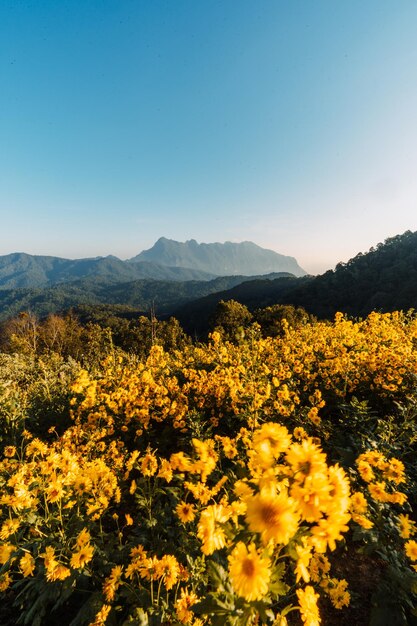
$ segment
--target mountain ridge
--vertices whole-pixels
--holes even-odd
[[[70,259],[48,255],[33,255],[23,252],[14,252],[0,257],[0,289],[43,288],[84,278],[104,278],[112,283],[144,279],[180,281],[191,280],[211,280],[219,276],[243,275],[248,276],[283,272],[297,275],[305,273],[295,259],[262,248],[251,242],[217,244],[199,244],[194,240],[183,243],[161,237],[151,249],[124,261],[113,255],[92,258]],[[229,266],[231,271],[226,271]]]
[[[247,276],[265,274],[273,272],[287,272],[297,276],[302,276],[306,274],[294,257],[283,255],[271,250],[261,247],[250,241],[246,241],[238,243],[231,242],[199,243],[193,238],[184,242],[179,242],[161,236],[150,249],[143,251],[128,261],[130,262],[145,261],[157,262],[165,266],[186,268],[191,267],[204,271],[210,271],[220,276],[231,276],[235,274],[243,274]]]

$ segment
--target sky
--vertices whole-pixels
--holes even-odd
[[[1,0],[0,9],[0,255],[18,252],[76,258],[115,255],[125,260],[150,247],[162,236],[180,241],[217,242],[246,240],[295,258],[309,274],[321,273],[392,236],[417,229],[417,3],[413,0],[221,0]]]

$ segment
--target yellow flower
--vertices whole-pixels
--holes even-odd
[[[296,427],[293,432],[294,437],[297,439],[304,439],[308,438],[308,436],[304,428],[300,427]]]
[[[223,447],[223,452],[227,458],[232,459],[236,457],[238,453],[235,443],[233,440],[226,436],[215,435],[215,439],[220,441]]]
[[[171,482],[173,474],[172,466],[171,465],[169,461],[165,459],[161,459],[161,465],[157,476],[164,479],[167,483]]]
[[[331,502],[330,493],[331,486],[329,483],[327,475],[323,473],[318,472],[308,477],[303,483],[295,482],[292,487],[290,492],[303,519],[309,522],[318,521],[322,515],[323,512]]]
[[[417,561],[417,542],[413,540],[410,540],[405,543],[405,550],[406,554],[411,561]]]
[[[368,489],[370,494],[374,500],[381,502],[386,502],[388,494],[385,489],[387,483],[383,482],[372,483],[368,484]]]
[[[9,573],[7,572],[5,573],[0,575],[0,592],[6,591],[9,587],[12,581],[12,578],[11,578]]]
[[[41,553],[40,556],[44,558],[44,562],[46,571],[46,578],[49,582],[59,580],[63,580],[68,577],[71,573],[69,569],[63,565],[58,562],[55,557],[55,549],[51,546],[47,546],[44,553]]]
[[[398,518],[399,523],[398,528],[400,535],[403,539],[408,539],[415,534],[417,530],[416,523],[410,519],[408,515],[400,514]]]
[[[362,514],[366,512],[368,504],[366,499],[364,495],[360,492],[354,492],[351,497],[350,501],[350,505],[351,511],[358,514]]]
[[[317,583],[330,571],[330,563],[327,557],[323,554],[315,553],[312,557],[309,568],[310,572],[311,580]]]
[[[47,578],[49,581],[62,580],[63,580],[70,576],[71,572],[70,569],[63,565],[62,564],[58,564],[49,574],[48,572]]]
[[[182,452],[173,453],[170,458],[170,463],[173,470],[177,470],[181,472],[189,471],[192,467],[192,460]]]
[[[198,596],[193,592],[189,592],[185,589],[181,589],[181,593],[180,598],[176,601],[175,606],[177,616],[180,622],[185,623],[185,624],[190,623],[193,616],[193,613],[189,610],[191,606],[195,604],[198,600]]]
[[[365,529],[369,529],[373,527],[374,523],[365,516],[361,514],[356,513],[352,513],[352,520],[363,528]]]
[[[294,500],[288,496],[285,492],[275,495],[267,491],[261,491],[261,492],[246,499],[247,508],[246,515],[246,520],[251,530],[260,533],[264,541],[267,542],[271,539],[278,543],[286,545],[298,530],[298,525],[299,517],[295,505]]]
[[[218,524],[223,524],[227,522],[230,516],[230,512],[222,505],[215,505],[217,504],[208,506],[201,514],[198,526],[198,536],[202,543],[201,551],[206,555],[212,554],[216,550],[222,549],[226,542],[226,537],[223,528]]]
[[[297,556],[297,560],[295,569],[296,575],[296,582],[300,582],[299,581],[301,577],[305,582],[310,582],[310,574],[308,568],[312,556],[311,552],[313,548],[307,544],[307,540],[303,537],[303,543],[300,545],[296,545],[295,549]]]
[[[349,605],[350,601],[350,594],[347,590],[348,582],[344,580],[331,579],[331,584],[328,589],[327,592],[333,605],[336,609],[340,609],[344,607]]]
[[[6,520],[3,524],[0,530],[0,539],[4,540],[8,538],[8,537],[16,532],[19,527],[20,523],[19,519],[15,518],[14,518]]]
[[[96,614],[94,622],[90,622],[89,626],[102,626],[104,625],[111,610],[111,605],[104,604],[98,613]]]
[[[396,491],[391,494],[388,494],[387,497],[388,501],[392,503],[397,503],[395,504],[403,505],[407,500],[407,495],[401,492],[397,491]]]
[[[72,555],[70,562],[71,567],[75,569],[82,569],[87,563],[91,561],[94,552],[94,548],[91,544],[87,543],[79,548],[79,550]]]
[[[195,508],[193,504],[189,504],[185,502],[180,502],[176,507],[176,512],[181,521],[185,523],[193,521],[195,517]]]
[[[180,573],[180,569],[179,564],[176,558],[172,555],[167,554],[162,557],[159,562],[158,567],[166,589],[169,590],[176,584],[179,578]]]
[[[350,519],[350,515],[346,513],[333,513],[326,518],[320,519],[317,525],[313,526],[311,530],[312,536],[311,541],[317,552],[323,553],[327,551],[327,546],[332,552],[336,547],[336,540],[342,539],[342,532],[346,532],[348,529],[347,523]]]
[[[404,465],[399,459],[391,458],[387,464],[387,466],[383,473],[385,479],[390,480],[398,484],[405,482],[405,469]]]
[[[108,602],[112,602],[114,600],[115,594],[117,590],[120,585],[123,567],[119,565],[112,568],[110,576],[106,579],[103,585],[103,594]]]
[[[358,471],[362,478],[365,482],[371,482],[375,477],[374,473],[370,465],[367,461],[359,460],[361,461],[357,461],[358,469]]]
[[[5,456],[10,458],[14,456],[16,453],[16,447],[14,446],[6,446],[4,449],[4,454]]]
[[[263,557],[258,553],[255,544],[251,543],[247,548],[243,542],[239,542],[233,550],[228,558],[229,564],[229,575],[232,586],[235,592],[240,596],[249,601],[259,600],[267,594],[271,575],[270,568],[271,563],[269,558]]]
[[[316,407],[312,407],[309,411],[308,413],[308,417],[311,422],[316,426],[320,425],[321,421],[321,419],[319,415],[318,414],[318,410],[320,410]]]
[[[156,473],[158,466],[157,460],[154,454],[148,450],[145,456],[142,460],[141,465],[141,471],[144,476],[152,476]]]
[[[254,432],[253,439],[253,448],[256,454],[258,463],[260,463],[265,468],[270,467],[279,456],[288,449],[291,444],[291,437],[286,427],[273,423],[267,423],[262,425],[262,427]]]
[[[35,561],[31,554],[29,553],[25,553],[23,557],[20,558],[19,565],[24,577],[27,577],[32,575],[35,568]]]
[[[11,554],[16,550],[16,548],[13,544],[8,543],[0,545],[0,564],[4,564],[7,563],[10,558]]]
[[[89,532],[86,528],[83,528],[81,532],[79,534],[76,541],[76,545],[79,547],[82,547],[88,543],[90,542],[91,536]]]
[[[286,459],[294,474],[294,478],[299,482],[303,482],[306,477],[320,473],[325,474],[327,471],[326,456],[318,446],[313,443],[311,439],[306,439],[299,443],[294,443],[286,453]]]
[[[320,618],[317,603],[319,596],[314,591],[313,587],[309,585],[304,589],[297,589],[296,591],[299,602],[300,614],[305,626],[319,626],[321,621]]]
[[[50,482],[45,490],[47,497],[48,502],[53,503],[59,501],[63,497],[64,491],[62,479],[55,476],[50,478]]]

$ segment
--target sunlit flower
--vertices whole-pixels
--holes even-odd
[[[10,586],[12,582],[12,579],[8,571],[7,573],[0,574],[0,592],[6,591]]]
[[[400,514],[398,517],[398,528],[400,535],[404,539],[408,539],[417,532],[417,527],[415,522],[409,518],[409,516],[405,514]]]
[[[417,542],[413,540],[410,540],[405,543],[405,550],[406,554],[411,561],[417,561]]]
[[[184,502],[180,502],[176,507],[176,512],[181,521],[185,523],[193,521],[195,517],[195,509],[194,505]]]
[[[35,570],[35,561],[31,554],[26,552],[21,558],[19,562],[19,565],[21,570],[24,577],[27,577],[32,575],[34,570]]]
[[[295,479],[300,482],[303,482],[307,476],[313,475],[319,473],[325,474],[327,470],[326,457],[319,447],[313,443],[310,439],[306,439],[299,443],[294,443],[286,453],[286,459],[294,474]]]
[[[277,495],[272,495],[267,491],[261,492],[246,499],[247,508],[246,515],[246,520],[251,530],[260,533],[264,541],[267,542],[271,539],[278,543],[287,544],[297,531],[299,518],[294,500],[284,492]]]
[[[258,552],[254,543],[252,543],[247,547],[243,542],[239,542],[233,550],[228,558],[229,564],[229,575],[232,586],[235,592],[240,596],[249,601],[259,600],[267,594],[271,574],[270,569],[271,563],[269,558],[261,556]]]
[[[112,568],[110,576],[107,577],[103,585],[103,593],[108,603],[114,601],[116,591],[120,585],[123,569],[122,565],[117,565]]]
[[[10,458],[14,456],[16,453],[16,448],[17,447],[9,445],[11,446],[6,446],[4,449],[4,454],[5,456]]]
[[[4,564],[7,563],[11,556],[16,550],[16,546],[13,546],[15,545],[9,543],[5,543],[0,545],[0,564]]]
[[[179,564],[176,558],[172,555],[166,554],[160,559],[158,564],[159,572],[164,582],[165,587],[168,591],[176,584],[179,578],[180,573],[180,569]]]
[[[190,623],[193,616],[193,612],[189,610],[198,600],[198,596],[194,592],[190,592],[185,589],[181,589],[180,597],[175,604],[176,614],[180,622],[185,624]]]
[[[305,626],[318,626],[321,622],[317,601],[320,597],[314,591],[313,587],[309,585],[304,589],[297,589],[296,592],[299,602],[300,614]]]
[[[253,437],[253,448],[256,454],[259,463],[264,467],[269,467],[280,455],[288,449],[291,443],[291,437],[286,427],[280,425],[275,423],[266,423],[261,426],[261,428],[255,431]]]
[[[158,466],[157,459],[153,453],[149,449],[141,462],[141,471],[143,475],[148,477],[152,476],[157,472]]]
[[[226,542],[226,536],[221,525],[227,522],[230,516],[230,512],[222,505],[209,505],[201,514],[198,526],[198,536],[202,543],[201,551],[206,555],[212,554],[216,550],[222,549]]]
[[[78,551],[73,553],[70,562],[71,567],[75,569],[82,569],[87,563],[91,561],[94,553],[94,548],[91,544],[87,543],[80,547]]]
[[[0,530],[0,539],[4,540],[6,539],[17,531],[20,525],[20,520],[16,518],[10,518],[12,519],[7,519],[5,522],[4,521]]]
[[[164,479],[167,483],[170,483],[172,479],[173,475],[173,470],[171,464],[168,460],[162,458],[160,468],[158,473],[157,476]]]
[[[111,610],[111,605],[103,604],[103,605],[97,614],[96,614],[94,622],[90,622],[89,626],[103,626],[106,622],[108,616]]]
[[[348,582],[344,580],[331,579],[331,583],[327,590],[327,592],[333,605],[337,609],[341,609],[345,606],[348,606],[350,602],[350,594],[347,590]]]

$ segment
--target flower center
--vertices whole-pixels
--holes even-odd
[[[253,576],[255,572],[255,568],[254,564],[252,560],[247,558],[243,561],[242,566],[242,570],[243,574],[249,578],[253,577]]]

